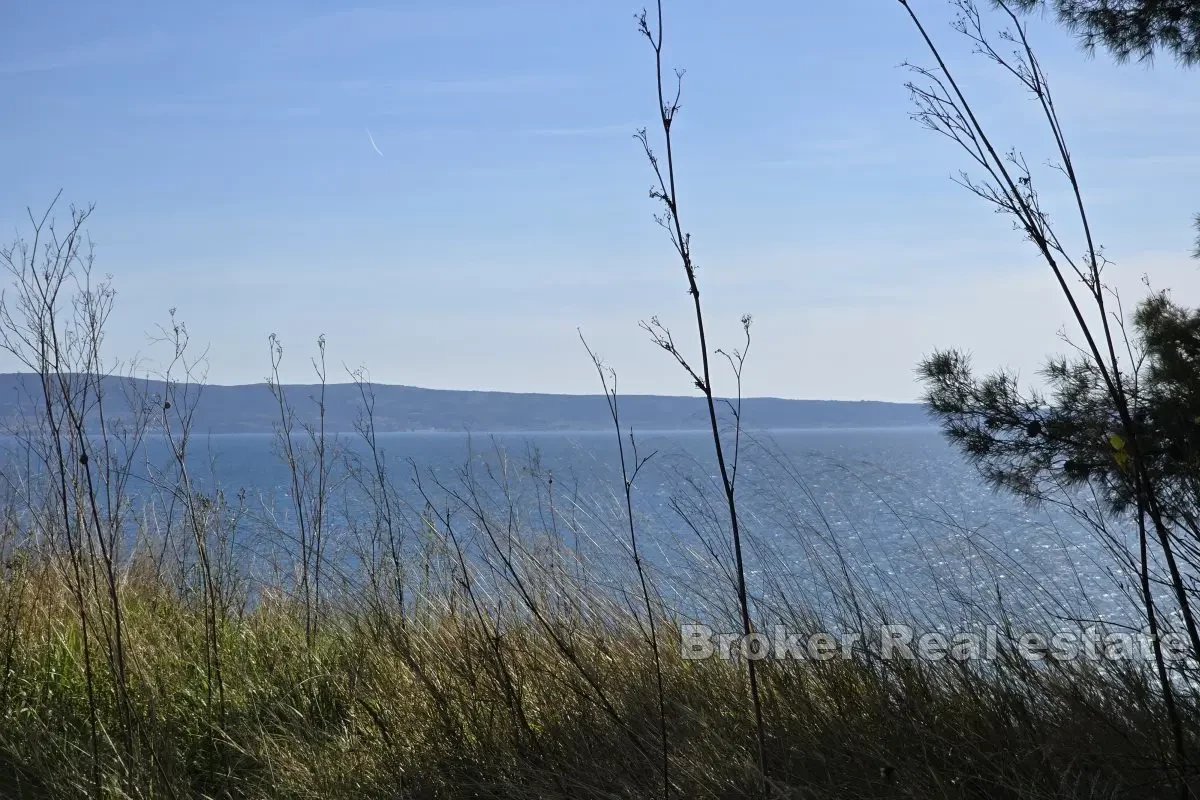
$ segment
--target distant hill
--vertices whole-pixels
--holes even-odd
[[[496,432],[509,431],[602,430],[612,425],[603,395],[570,395],[424,389],[400,385],[375,385],[375,418],[378,431],[457,431]],[[743,401],[743,422],[747,429],[887,427],[927,426],[931,424],[923,404],[864,401],[793,400],[774,398],[748,398]],[[265,383],[233,386],[209,385],[201,388],[192,424],[196,433],[245,433],[270,432],[278,418],[278,405]],[[620,397],[622,425],[644,431],[704,429],[709,425],[702,397],[629,395]],[[0,421],[8,425],[29,413],[31,398],[40,398],[40,387],[34,375],[0,373]],[[352,384],[331,384],[326,387],[326,429],[331,432],[352,431],[361,407],[359,388]],[[301,418],[310,419],[316,410],[311,399],[320,388],[314,385],[284,385],[287,396]],[[106,413],[127,415],[128,380],[105,378]],[[156,381],[137,381],[138,392],[162,397],[165,385]]]

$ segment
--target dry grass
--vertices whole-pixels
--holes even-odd
[[[137,732],[131,754],[122,748],[111,671],[98,659],[96,679],[105,746],[100,749],[106,797],[640,797],[661,795],[656,692],[652,658],[639,619],[605,594],[544,583],[527,593],[493,593],[485,604],[449,577],[446,589],[403,611],[361,587],[332,597],[311,651],[306,647],[305,614],[281,587],[259,593],[245,611],[230,614],[219,631],[225,699],[219,711],[208,698],[204,671],[205,621],[199,595],[161,577],[143,561],[125,572],[121,587],[128,657],[127,677]],[[1172,792],[1160,767],[1169,742],[1152,682],[1135,669],[1103,673],[1080,666],[1038,667],[1012,657],[985,667],[948,662],[782,661],[760,663],[766,712],[768,770],[777,797],[1049,798],[1158,797]],[[0,610],[7,622],[0,658],[7,667],[0,693],[0,791],[7,797],[89,796],[90,750],[77,609],[53,558],[10,546]],[[673,620],[664,617],[662,658],[673,787],[679,797],[742,797],[757,792],[755,728],[747,706],[744,663],[681,660]],[[513,565],[532,587],[530,564]]]

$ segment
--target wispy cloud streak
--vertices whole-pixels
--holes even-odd
[[[545,137],[577,137],[602,136],[616,134],[626,134],[633,135],[637,129],[637,123],[630,123],[594,126],[589,126],[554,128],[544,128],[532,129],[525,131],[526,135]]]
[[[382,156],[384,155],[377,145],[368,127],[366,131],[369,140],[372,147],[378,155]]]
[[[166,51],[167,39],[158,30],[143,35],[107,38],[58,50],[48,49],[24,56],[18,55],[7,61],[0,62],[0,76],[15,76],[71,69],[90,68],[138,63]]]

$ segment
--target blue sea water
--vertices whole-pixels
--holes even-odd
[[[800,596],[817,606],[828,600],[834,584],[848,581],[910,607],[913,612],[953,618],[997,599],[1021,614],[1118,617],[1127,605],[1108,556],[1093,533],[1066,515],[1028,506],[986,487],[971,466],[931,428],[772,430],[743,434],[738,443],[737,497],[753,590],[763,596]],[[435,513],[469,521],[471,502],[507,525],[561,538],[565,545],[605,568],[605,574],[618,581],[632,570],[617,438],[610,432],[451,433],[380,433],[377,444],[397,495],[413,517],[431,500]],[[668,594],[697,588],[708,577],[728,578],[733,557],[725,507],[711,438],[703,432],[643,432],[635,436],[637,459],[646,459],[631,486],[640,549]],[[195,489],[211,494],[220,488],[227,499],[239,497],[253,516],[286,530],[293,514],[291,477],[273,434],[238,434],[193,438],[188,462]],[[360,436],[341,434],[330,441],[333,485],[326,529],[348,536],[371,515],[363,488],[341,467],[345,460],[367,456]],[[150,477],[170,466],[170,452],[164,441],[150,438],[136,460],[131,487],[152,494]],[[626,461],[632,471],[635,449],[624,439]],[[308,444],[298,435],[296,448],[307,453]],[[733,440],[726,437],[727,457],[733,457]]]

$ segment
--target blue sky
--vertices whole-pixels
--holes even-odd
[[[633,25],[638,5],[619,0],[332,3],[50,2],[8,4],[0,14],[0,86],[6,109],[0,128],[0,231],[8,241],[24,229],[24,208],[43,208],[60,187],[66,202],[97,204],[90,228],[100,272],[111,273],[119,295],[105,347],[111,358],[159,358],[149,335],[174,306],[206,353],[209,379],[220,384],[260,381],[269,367],[267,337],[275,331],[285,345],[284,379],[308,381],[315,338],[325,333],[333,368],[366,366],[376,381],[444,388],[593,392],[597,383],[575,329],[617,370],[623,392],[689,393],[689,382],[648,341],[637,322],[657,314],[695,354],[685,283],[647,197],[651,176],[632,133],[655,120],[651,53]],[[739,12],[726,2],[668,2],[667,62],[687,69],[676,138],[683,223],[691,231],[713,346],[738,346],[740,314],[756,316],[745,392],[788,397],[914,399],[913,364],[935,347],[964,346],[982,366],[1004,365],[1032,375],[1068,317],[1044,267],[1004,220],[949,181],[964,160],[949,144],[911,121],[901,61],[930,61],[898,3],[885,0],[803,3],[765,0]],[[1198,76],[1169,64],[1115,66],[1104,53],[1090,60],[1055,26],[1034,22],[1031,30],[1050,78],[1115,281],[1133,298],[1144,274],[1192,304],[1200,293],[1197,263],[1188,259],[1200,171]],[[913,0],[951,54],[982,115],[1000,140],[1022,147],[1033,164],[1047,159],[1047,140],[1020,90],[956,42],[943,0]]]

